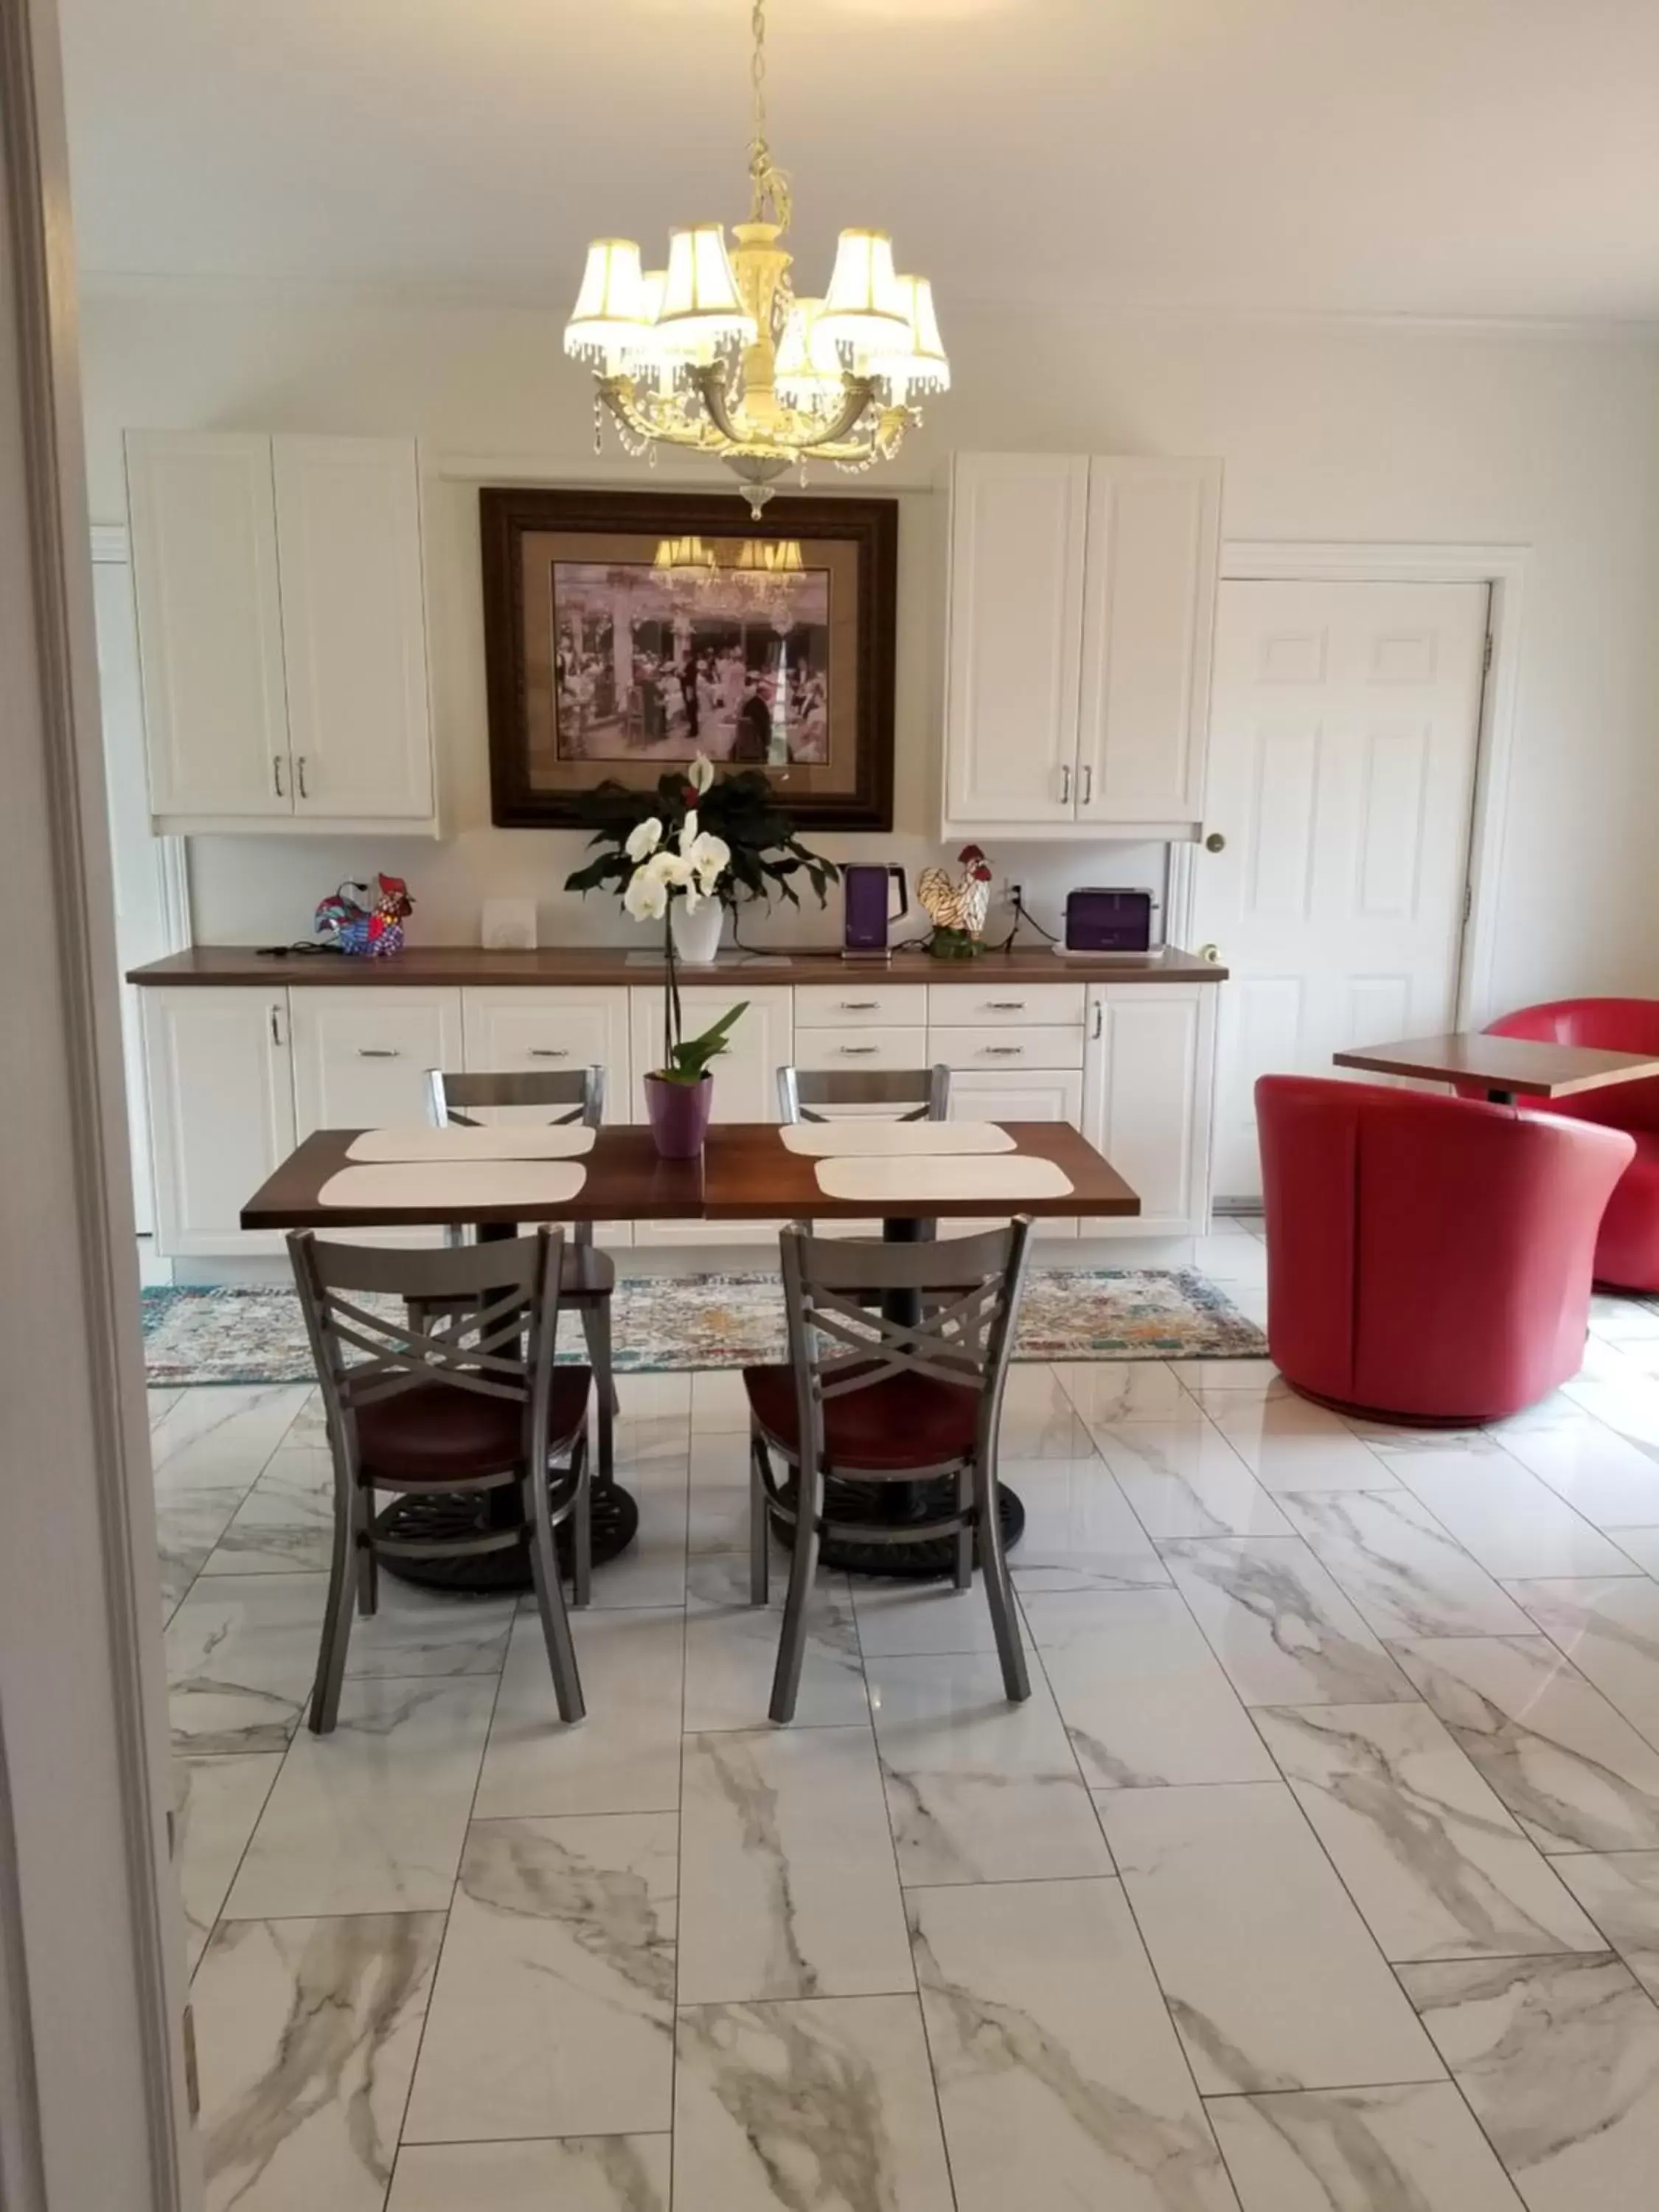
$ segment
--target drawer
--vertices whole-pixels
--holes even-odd
[[[1084,1030],[1080,1021],[1074,1026],[1015,1027],[932,1027],[928,1036],[931,1057],[956,1069],[1081,1069],[1084,1063]]]
[[[1030,985],[993,984],[929,985],[927,990],[929,1022],[937,1027],[1082,1024],[1085,1016],[1085,987],[1080,981]]]
[[[931,1066],[927,1031],[921,1027],[822,1029],[796,1028],[793,1060],[798,1067],[816,1072],[840,1069],[878,1071],[921,1070]]]
[[[927,1019],[928,986],[921,984],[895,984],[853,977],[839,986],[828,988],[798,988],[794,994],[794,1020],[798,1028],[831,1028],[924,1025]]]
[[[463,994],[465,1062],[470,1073],[580,1070],[592,1063],[605,1066],[610,1081],[611,1119],[625,1115],[628,1088],[627,1000],[622,990],[542,991],[533,988],[507,987],[498,989],[471,988]]]

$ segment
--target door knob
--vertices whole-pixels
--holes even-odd
[[[1220,960],[1218,945],[1212,942],[1208,942],[1198,947],[1198,957],[1212,964],[1218,964]]]
[[[1205,838],[1205,848],[1211,853],[1218,853],[1224,849],[1226,841],[1223,834],[1217,832],[1212,832]]]

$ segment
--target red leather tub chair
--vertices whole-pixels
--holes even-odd
[[[1611,1086],[1539,1106],[1541,1109],[1629,1132],[1637,1150],[1603,1216],[1595,1262],[1595,1279],[1613,1287],[1645,1291],[1659,1290],[1659,1079]],[[1523,1009],[1488,1024],[1491,1034],[1659,1056],[1659,1000],[1600,997],[1559,1001]]]
[[[1273,1359],[1299,1392],[1341,1407],[1413,1421],[1461,1424],[1499,1417],[1533,1402],[1577,1371],[1583,1360],[1596,1234],[1605,1205],[1635,1152],[1634,1139],[1621,1132],[1446,1096],[1316,1079],[1266,1076],[1255,1085],[1268,1253],[1268,1346]]]

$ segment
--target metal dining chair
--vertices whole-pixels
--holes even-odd
[[[329,1734],[336,1724],[354,1606],[371,1616],[378,1605],[378,1558],[449,1559],[526,1546],[559,1712],[565,1722],[580,1721],[586,1712],[554,1543],[554,1526],[572,1520],[578,1565],[591,1553],[586,1421],[591,1370],[554,1364],[564,1237],[544,1224],[532,1236],[465,1246],[408,1250],[319,1241],[310,1230],[289,1233],[288,1245],[319,1382],[335,1474],[333,1546],[329,1592],[308,1723],[313,1734]],[[420,1536],[381,1532],[374,1520],[374,1492],[479,1494],[517,1489],[517,1516],[483,1512],[467,1534]],[[363,1302],[374,1297],[406,1302],[396,1318]]]
[[[606,1094],[606,1071],[595,1063],[580,1069],[492,1073],[428,1072],[429,1109],[434,1125],[474,1127],[477,1114],[498,1108],[563,1108],[548,1116],[550,1126],[584,1125],[597,1130],[603,1126]],[[614,1377],[611,1311],[616,1278],[615,1262],[593,1244],[593,1224],[584,1220],[572,1224],[565,1243],[560,1292],[562,1304],[575,1311],[580,1322],[597,1385],[597,1478],[601,1486],[609,1485],[614,1474],[614,1423],[620,1408]]]
[[[831,1118],[822,1108],[890,1107],[896,1109],[888,1118],[908,1121],[946,1120],[950,1112],[951,1069],[941,1064],[922,1070],[803,1070],[791,1065],[779,1066],[776,1075],[780,1118],[783,1123],[823,1122]]]
[[[791,1570],[769,1711],[773,1722],[787,1723],[794,1716],[830,1476],[859,1484],[951,1482],[948,1510],[911,1522],[835,1522],[836,1536],[883,1546],[953,1540],[956,1588],[970,1589],[977,1544],[1006,1695],[1018,1702],[1030,1693],[1001,1531],[996,1447],[1002,1401],[1027,1263],[1030,1219],[1020,1216],[1006,1227],[945,1243],[890,1243],[812,1237],[797,1223],[780,1236],[789,1361],[743,1370],[750,1414],[750,1550],[752,1602],[763,1605],[769,1591],[769,1522],[791,1530]],[[872,1291],[919,1293],[919,1318],[890,1320],[863,1303]],[[787,1472],[782,1481],[774,1474],[775,1455]]]

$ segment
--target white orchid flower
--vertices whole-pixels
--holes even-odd
[[[658,817],[649,817],[639,823],[629,834],[625,842],[624,849],[629,859],[637,864],[645,861],[659,844],[663,835],[663,823]]]
[[[698,835],[690,848],[685,849],[685,856],[696,875],[701,890],[706,896],[713,895],[716,883],[730,864],[730,849],[726,842],[712,833],[702,832]]]
[[[692,808],[684,817],[678,837],[679,849],[683,854],[689,854],[699,834],[699,819],[697,809]]]
[[[690,883],[693,872],[690,861],[682,854],[665,848],[655,853],[645,865],[644,872],[652,874],[668,890],[683,889]]]
[[[623,891],[623,903],[625,909],[634,919],[640,921],[659,921],[663,916],[668,905],[669,891],[668,885],[650,865],[637,866]]]
[[[689,771],[688,780],[695,791],[700,795],[707,792],[714,782],[715,771],[711,759],[700,750],[695,757]]]

